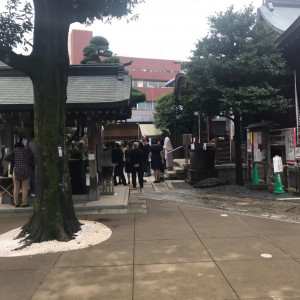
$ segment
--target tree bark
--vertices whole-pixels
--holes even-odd
[[[236,185],[238,185],[243,186],[244,184],[243,174],[242,163],[242,155],[241,148],[242,142],[241,121],[240,117],[241,118],[239,114],[235,114],[234,117],[234,126],[235,132],[234,136],[235,144],[235,152],[236,178]]]
[[[22,234],[30,234],[26,239],[30,242],[39,242],[50,240],[66,241],[71,239],[80,228],[80,224],[75,214],[72,198],[68,162],[65,144],[65,126],[67,90],[69,61],[68,57],[67,44],[69,25],[63,2],[55,0],[43,1],[35,1],[35,26],[33,51],[31,55],[34,63],[28,73],[32,80],[34,92],[34,127],[36,147],[36,201],[33,214],[29,221],[23,228]]]

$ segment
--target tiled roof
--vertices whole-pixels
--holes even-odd
[[[142,58],[131,57],[127,57],[119,56],[120,60],[123,64],[129,61],[133,61],[131,65],[126,67],[126,70],[128,70],[133,79],[163,81],[167,81],[174,77],[181,69],[181,65],[179,61],[158,59]]]
[[[266,5],[262,5],[258,10],[258,14],[263,18],[266,23],[274,29],[277,33],[281,34],[288,29],[291,25],[300,15],[300,7],[289,7],[277,6],[273,6],[273,10],[269,9]]]
[[[297,44],[299,49],[299,44],[300,43],[294,42],[299,40],[300,32],[300,17],[298,17],[294,23],[280,36],[277,40],[278,45],[281,50],[288,49],[290,50],[293,49],[295,53],[296,52],[298,53],[296,49]],[[292,55],[295,56],[295,54]]]
[[[179,61],[172,60],[156,59],[145,58],[129,57],[119,56],[121,62],[124,63],[129,62],[127,61],[132,61],[130,68],[152,69],[159,71],[166,70],[174,70],[179,71],[181,70],[181,66],[179,62]]]
[[[173,91],[173,88],[146,88],[138,87],[136,88],[142,92],[146,93],[146,101],[155,101],[163,95],[169,93]]]
[[[90,66],[86,68],[84,67],[77,68],[74,66],[73,75],[69,75],[67,92],[68,96],[67,104],[94,104],[107,107],[111,107],[122,101],[129,101],[131,92],[131,77],[127,75],[123,75],[120,79],[119,72],[115,75],[107,74],[109,75],[91,75],[92,70],[94,73],[96,68]],[[5,105],[33,105],[33,91],[31,79],[17,72],[14,76],[7,76],[7,71],[2,71],[0,67],[0,106]],[[80,76],[78,73],[83,72],[79,70],[88,69],[89,75],[85,74]]]

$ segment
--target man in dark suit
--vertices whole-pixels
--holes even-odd
[[[147,138],[146,136],[142,136],[140,141],[139,142],[139,150],[140,148],[143,152],[144,156],[143,162],[143,166],[144,176],[151,176],[150,164],[148,160],[150,150],[150,146],[147,140]],[[144,182],[147,182],[145,179]]]
[[[124,164],[123,157],[123,153],[121,148],[119,144],[117,144],[114,142],[112,142],[112,162],[115,166],[114,173],[114,185],[117,186],[117,182],[116,178],[118,175],[121,179],[123,185],[126,186],[127,186],[123,170]]]
[[[138,174],[138,178],[141,191],[142,191],[143,185],[143,171],[142,167],[144,160],[144,155],[143,151],[139,148],[139,144],[138,142],[134,142],[133,147],[134,145],[134,149],[130,152],[130,159],[132,170],[132,183],[134,188],[136,188],[136,173]]]

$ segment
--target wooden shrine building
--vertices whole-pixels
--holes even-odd
[[[131,77],[125,74],[124,69],[125,64],[118,64],[82,65],[70,65],[67,93],[67,111],[66,126],[87,128],[88,143],[87,152],[89,171],[89,188],[85,195],[87,201],[99,199],[101,182],[102,171],[101,160],[103,148],[101,136],[102,127],[107,121],[118,120],[125,120],[131,117],[132,107],[137,106],[131,96],[131,88],[132,84]],[[33,89],[31,79],[24,74],[0,62],[0,146],[11,149],[20,135],[28,140],[33,129],[34,105]]]

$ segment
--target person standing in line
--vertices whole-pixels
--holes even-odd
[[[149,160],[151,163],[151,167],[154,171],[154,176],[155,180],[154,183],[159,183],[160,181],[160,169],[164,162],[163,159],[163,150],[161,146],[159,145],[158,144],[157,140],[153,140],[153,144],[150,148],[149,156]]]
[[[128,142],[125,149],[125,171],[127,175],[128,183],[129,186],[130,184],[130,176],[133,170],[132,169],[130,161],[130,154],[133,149],[133,144],[132,142]]]
[[[169,171],[172,171],[173,169],[173,148],[169,137],[169,133],[167,132],[165,132],[164,146],[163,147],[165,153],[166,167]]]
[[[139,148],[139,142],[134,142],[133,147],[134,145],[134,149],[130,152],[130,161],[132,170],[132,180],[133,188],[136,188],[136,173],[138,174],[138,178],[140,187],[140,191],[142,194],[143,182],[144,184],[143,177],[143,170],[142,165],[144,161],[144,155],[143,151]]]
[[[122,184],[125,186],[127,186],[123,170],[124,165],[123,156],[123,152],[119,144],[117,144],[114,142],[112,142],[112,162],[115,166],[114,175],[114,185],[117,186],[118,184],[116,178],[118,175],[120,179],[121,177]]]
[[[144,147],[145,149],[144,154],[146,159],[146,163],[147,169],[145,167],[144,176],[145,177],[150,177],[151,175],[151,170],[150,163],[148,159],[151,146],[148,141],[148,140],[145,135],[144,138]]]
[[[149,152],[150,146],[147,142],[147,138],[146,136],[142,136],[140,141],[139,142],[139,149],[141,149],[142,150],[144,155],[142,167],[144,174],[145,172],[144,176],[149,176],[147,175],[148,169],[148,164],[150,169],[150,165],[148,161]],[[144,180],[144,184],[145,183],[148,181]]]
[[[26,207],[30,205],[28,205],[28,192],[30,175],[32,156],[32,154],[29,148],[25,148],[22,142],[18,142],[14,145],[14,149],[8,154],[3,158],[10,162],[14,162],[13,173],[14,192],[13,190],[14,197],[14,201],[15,207],[20,207],[19,200],[19,196],[20,186],[22,186],[22,207]]]
[[[30,196],[34,197],[35,195],[35,147],[34,130],[31,134],[31,138],[28,144],[28,148],[29,148],[32,154],[32,160],[30,174]]]

